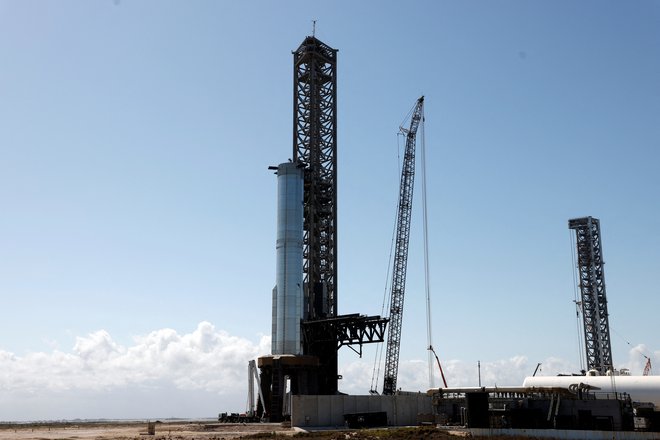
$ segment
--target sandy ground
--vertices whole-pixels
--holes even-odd
[[[83,440],[87,439],[104,440],[124,440],[133,439],[148,440],[153,439],[192,440],[231,439],[243,436],[260,433],[274,433],[278,435],[292,435],[297,431],[277,424],[262,423],[258,424],[211,424],[190,422],[182,423],[156,423],[155,435],[147,435],[147,423],[119,423],[95,423],[65,424],[55,423],[51,424],[15,425],[4,425],[0,427],[0,440],[10,439],[25,440]]]
[[[422,427],[366,429],[362,430],[332,429],[322,429],[316,428],[309,432],[296,428],[285,427],[280,424],[270,423],[238,424],[222,424],[218,423],[170,421],[163,423],[156,423],[155,435],[147,435],[147,422],[104,422],[29,424],[0,424],[0,440],[11,439],[24,440],[158,440],[229,440],[247,436],[254,440],[279,440],[303,432],[303,440],[450,440],[454,439],[459,440],[467,434],[464,430],[439,429],[431,426]]]

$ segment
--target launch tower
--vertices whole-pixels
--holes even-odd
[[[303,241],[305,297],[307,298],[306,319],[316,319],[337,316],[336,283],[337,279],[337,163],[336,70],[337,50],[331,48],[314,37],[307,37],[294,53],[294,96],[293,161],[305,166],[305,177]]]
[[[294,52],[294,76],[293,161],[272,168],[278,176],[277,279],[273,294],[272,355],[258,358],[260,372],[260,385],[264,399],[264,409],[270,421],[280,421],[285,410],[286,384],[288,379],[291,393],[331,395],[338,393],[338,349],[345,345],[359,347],[359,355],[363,344],[383,341],[387,319],[379,316],[367,316],[356,314],[338,315],[337,296],[337,51],[313,36],[308,36]]]
[[[293,160],[305,167],[304,183],[305,187],[303,205],[304,218],[303,227],[303,276],[305,304],[304,319],[308,321],[337,317],[337,119],[336,115],[337,51],[312,36],[305,39],[294,53],[294,101]],[[320,363],[319,394],[334,394],[337,390],[337,351],[335,341],[329,340],[325,342],[305,340],[303,344],[303,353],[318,357]]]

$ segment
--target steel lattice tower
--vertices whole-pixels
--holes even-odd
[[[336,104],[336,68],[337,50],[331,48],[312,36],[306,38],[294,53],[294,117],[293,160],[306,166],[304,201],[304,276],[308,299],[307,319],[317,319],[337,315],[336,287],[337,279],[337,196],[336,141],[337,127]]]
[[[602,246],[599,220],[591,217],[570,219],[568,223],[569,229],[576,230],[577,264],[581,294],[581,307],[583,319],[587,366],[588,370],[597,370],[600,374],[604,374],[613,367],[612,360],[604,272],[603,265]]]
[[[337,51],[312,36],[308,36],[294,53],[294,83],[293,160],[305,167],[304,191],[303,262],[305,305],[305,321],[337,317],[337,114],[336,110],[337,80]],[[337,392],[337,341],[311,345],[311,341],[303,341],[304,354],[318,356],[321,364],[319,394],[331,394]]]
[[[280,353],[258,358],[260,373],[260,387],[264,403],[264,410],[270,421],[281,421],[284,417],[285,382],[289,379],[292,394],[333,395],[338,393],[338,349],[343,346],[349,346],[360,355],[364,344],[383,342],[388,319],[377,316],[367,316],[358,314],[338,315],[337,308],[337,168],[336,61],[337,51],[312,36],[308,36],[294,52],[294,81],[293,162],[303,171],[302,280],[303,307],[301,323],[302,353]],[[293,258],[299,263],[300,254]],[[280,170],[282,165],[270,169]],[[276,285],[274,296],[278,294]]]

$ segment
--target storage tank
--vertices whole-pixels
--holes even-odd
[[[293,163],[283,163],[278,166],[277,170],[278,192],[277,215],[276,256],[276,285],[273,290],[272,354],[301,354],[301,332],[300,325],[303,309],[303,170]]]
[[[546,376],[526,377],[523,383],[523,387],[550,387],[571,388],[572,385],[576,386],[581,383],[599,388],[594,392],[611,392],[626,393],[630,395],[633,402],[650,402],[655,406],[656,410],[660,408],[660,376],[588,376]]]

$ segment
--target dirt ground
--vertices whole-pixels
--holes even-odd
[[[193,440],[228,440],[253,434],[266,433],[274,433],[279,436],[295,434],[295,429],[283,427],[279,424],[212,424],[189,422],[177,422],[155,423],[155,435],[147,435],[147,422],[90,423],[57,423],[0,425],[0,440],[10,439],[23,440],[126,440],[133,439],[148,440],[152,439]]]
[[[262,439],[272,439],[293,436],[300,439],[319,440],[401,440],[405,439],[418,440],[446,440],[452,437],[445,431],[433,428],[401,428],[370,430],[326,430],[309,432],[276,424],[263,423],[255,424],[213,424],[190,422],[179,422],[155,423],[155,435],[147,435],[147,423],[120,423],[85,423],[13,424],[0,426],[0,440],[10,439],[25,440],[130,440],[136,439],[145,440],[228,440],[243,437],[257,440]]]

